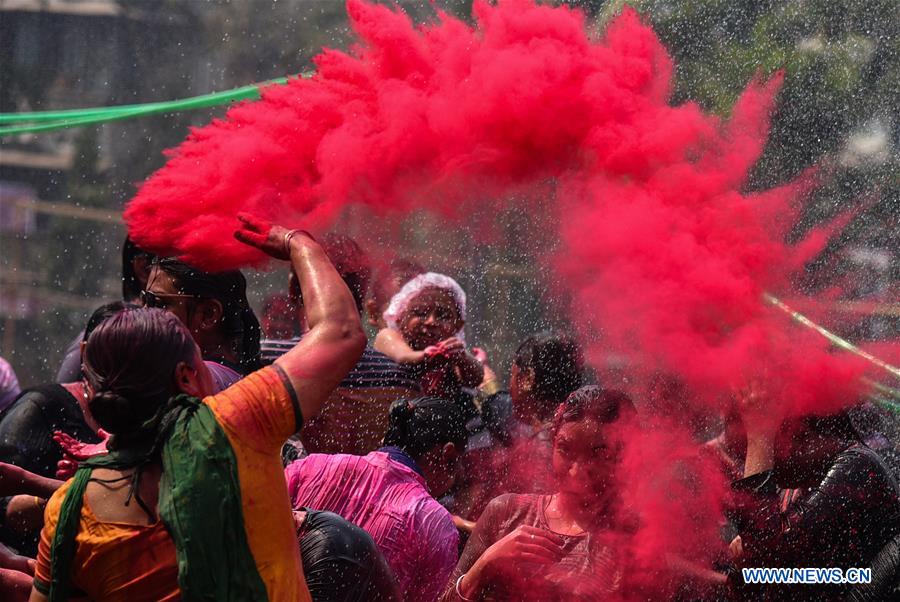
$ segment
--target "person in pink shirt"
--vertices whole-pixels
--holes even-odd
[[[457,461],[464,451],[467,435],[464,418],[459,408],[450,401],[432,397],[421,397],[410,401],[398,399],[389,409],[389,424],[383,447],[364,456],[341,454],[313,454],[287,466],[285,474],[294,510],[308,508],[333,512],[369,532],[396,576],[404,600],[408,602],[432,602],[440,596],[456,563],[459,537],[451,515],[435,498],[444,495],[454,484]]]

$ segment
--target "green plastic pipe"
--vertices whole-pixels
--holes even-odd
[[[257,100],[260,96],[260,88],[270,85],[287,83],[288,78],[284,77],[227,91],[212,93],[180,100],[158,102],[118,106],[28,113],[0,113],[0,125],[9,124],[25,124],[0,127],[0,137],[29,133],[38,133],[138,117],[152,114],[177,112],[218,106],[241,100]]]

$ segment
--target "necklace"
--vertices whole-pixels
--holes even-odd
[[[543,502],[542,507],[542,512],[544,516],[544,519],[549,529],[550,526],[550,505],[554,497],[555,496],[547,496]],[[576,538],[586,536],[588,531],[582,529],[577,533],[567,534],[559,533],[550,529],[553,532],[565,538]],[[553,518],[558,519],[562,519],[562,514],[558,511]],[[575,522],[569,522],[571,526],[579,527]]]

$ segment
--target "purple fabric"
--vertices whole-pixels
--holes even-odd
[[[458,542],[458,534],[450,514],[428,493],[424,479],[406,466],[392,460],[384,452],[372,452],[365,456],[313,454],[288,466],[285,471],[293,508],[305,507],[334,512],[368,532],[381,550],[396,577],[405,601],[432,602],[440,596],[456,563]]]
[[[21,389],[15,373],[11,365],[4,359],[0,356],[0,412],[6,409],[17,397],[20,393]]]
[[[213,394],[221,392],[240,380],[244,377],[234,370],[228,367],[213,361],[204,361],[212,377],[214,388]]]

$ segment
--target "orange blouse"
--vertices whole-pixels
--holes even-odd
[[[236,457],[244,522],[248,544],[271,602],[311,601],[304,577],[280,455],[281,446],[288,437],[299,430],[301,423],[299,404],[286,376],[276,365],[256,372],[216,395],[204,399],[227,436]],[[104,522],[95,517],[86,498],[83,505],[71,586],[94,599],[107,601],[179,600],[177,562],[174,544],[161,520],[149,526]],[[36,587],[44,591],[50,582],[50,551],[62,503],[71,480],[52,496],[45,510],[45,523],[40,539],[35,580]]]

